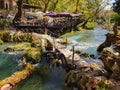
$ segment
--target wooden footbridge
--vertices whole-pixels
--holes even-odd
[[[52,44],[55,49],[56,49],[65,56],[67,63],[68,64],[74,64],[76,66],[81,68],[82,67],[89,67],[89,64],[78,55],[75,53],[73,53],[73,52],[66,48],[65,47],[65,46],[59,43],[53,38],[51,36],[47,35],[38,34],[35,33],[33,34],[38,35],[45,39],[46,39]]]

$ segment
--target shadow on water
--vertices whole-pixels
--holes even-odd
[[[36,72],[34,73],[25,80],[19,83],[18,86],[18,90],[72,90],[68,88],[64,85],[65,71],[60,67],[56,67],[58,68],[53,68],[55,69],[49,72],[45,73],[43,73],[41,74]]]

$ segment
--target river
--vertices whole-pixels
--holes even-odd
[[[18,84],[18,86],[17,90],[72,90],[68,88],[64,85],[65,72],[61,67],[57,67],[53,69],[50,69],[52,70],[43,74],[34,73],[29,77]],[[105,40],[105,35],[108,31],[104,29],[100,28],[95,28],[94,30],[80,31],[71,35],[67,35],[67,37],[71,40],[73,40],[73,46],[76,43],[80,45],[76,46],[76,49],[81,49],[87,52],[88,53],[92,54],[96,54],[96,50],[97,46]],[[20,64],[19,62],[20,57],[21,59],[21,54],[15,54],[17,55],[10,54],[12,55],[4,54],[1,52],[8,46],[13,44],[7,43],[9,44],[1,45],[0,48],[0,80],[1,80],[9,76],[16,71],[18,71],[22,69]]]
[[[73,44],[67,47],[70,48],[71,48],[72,45],[76,45],[75,46],[75,49],[79,49],[84,51],[89,54],[93,54],[96,55],[97,54],[97,50],[96,52],[98,46],[105,41],[105,37],[106,39],[105,34],[108,34],[106,33],[111,32],[107,30],[102,28],[96,28],[93,30],[88,30],[76,32],[72,34],[71,33],[64,36],[65,37],[69,38],[72,42],[72,43]]]

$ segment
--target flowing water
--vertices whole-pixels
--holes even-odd
[[[66,37],[70,39],[71,41],[72,39],[72,45],[75,45],[75,49],[79,49],[84,51],[90,54],[92,54],[96,55],[98,53],[96,51],[98,46],[103,42],[104,42],[106,37],[105,38],[105,33],[106,35],[109,31],[105,29],[99,28],[95,28],[94,30],[90,30],[82,31],[75,33],[71,35],[71,33],[69,36],[69,33]]]
[[[38,74],[37,72],[31,75],[31,76],[24,80],[19,83],[18,86],[17,90],[72,90],[66,87],[65,88],[64,82],[65,74],[66,74],[64,70],[60,67],[57,67],[48,72],[43,74]],[[105,40],[105,34],[109,31],[99,28],[94,29],[96,30],[81,31],[77,33],[72,34],[67,36],[69,39],[73,40],[74,43],[72,44],[77,44],[76,48],[79,48],[86,51],[87,52],[91,54],[95,54],[97,46]],[[16,71],[18,71],[22,69],[20,64],[19,61],[21,54],[15,54],[17,55],[10,54],[12,55],[4,54],[1,52],[8,46],[13,44],[5,44],[0,46],[0,80],[1,80],[9,76]]]

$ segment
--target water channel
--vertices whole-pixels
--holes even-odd
[[[65,71],[60,67],[56,67],[58,68],[50,69],[52,70],[47,72],[43,74],[34,73],[29,77],[18,84],[18,86],[17,90],[72,90],[68,88],[64,85]],[[96,54],[96,50],[97,46],[105,40],[105,35],[108,31],[104,29],[100,28],[95,28],[94,30],[80,31],[71,35],[71,34],[66,36],[71,40],[73,40],[73,44],[72,42],[73,45],[80,43],[79,44],[77,47],[76,45],[77,50],[78,48],[83,50],[87,52],[88,53],[92,54]],[[15,54],[17,55],[9,54],[3,54],[2,51],[8,46],[13,44],[7,43],[9,44],[1,45],[0,48],[0,80],[1,80],[9,76],[16,71],[18,71],[22,69],[20,64],[19,62],[20,57],[21,59],[21,54]]]

